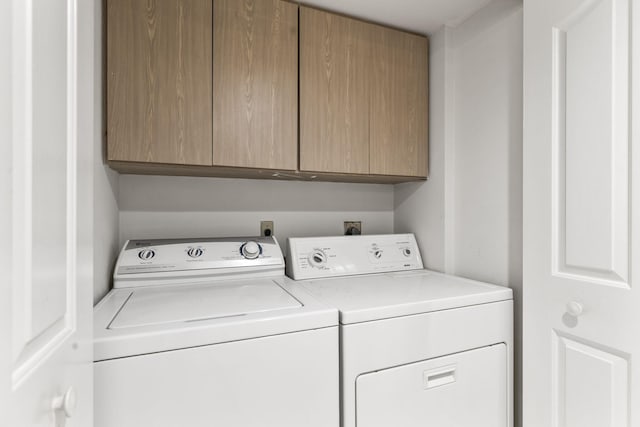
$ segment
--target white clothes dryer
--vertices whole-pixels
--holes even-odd
[[[513,363],[513,317],[512,290],[506,288],[425,270],[414,236],[410,234],[393,235],[292,238],[288,241],[287,274],[298,282],[294,289],[305,290],[327,304],[338,308],[340,313],[341,421],[343,427],[411,427],[426,426],[449,427],[511,427],[513,423],[512,403]]]
[[[95,374],[95,427],[192,427],[217,426],[259,427],[339,426],[338,312],[319,302],[302,289],[292,289],[284,274],[284,261],[280,247],[274,238],[249,238],[127,241],[121,252],[114,273],[114,288],[95,308],[94,370]]]

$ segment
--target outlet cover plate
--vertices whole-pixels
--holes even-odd
[[[344,234],[347,235],[349,229],[354,228],[360,231],[359,235],[360,234],[362,234],[362,228],[361,221],[344,221]]]
[[[274,234],[274,222],[272,221],[261,221],[260,224],[260,235],[264,237],[265,236],[273,236]],[[269,234],[266,234],[268,229]]]

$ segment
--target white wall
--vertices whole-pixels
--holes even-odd
[[[454,190],[455,252],[454,271],[458,274],[506,285],[521,281],[522,207],[522,6],[514,1],[500,0],[492,3],[456,29],[454,39],[455,61],[455,152],[454,156],[455,182]]]
[[[517,285],[521,277],[522,125],[522,8],[518,0],[496,0],[455,28],[444,28],[431,38],[430,73],[430,175],[427,182],[400,184],[396,186],[394,198],[394,227],[396,232],[415,231],[428,267],[502,285]]]
[[[104,46],[102,34],[103,28],[103,15],[102,2],[97,2],[95,9],[96,55],[94,68],[96,73],[94,91],[95,106],[94,119],[95,126],[94,135],[95,146],[94,153],[94,304],[110,290],[113,266],[119,247],[118,235],[119,236],[118,226],[119,215],[117,202],[118,196],[118,185],[119,175],[107,167],[104,160],[105,156],[105,144],[104,140],[105,130],[104,99],[105,95],[103,62],[104,58]]]
[[[120,218],[120,244],[127,239],[140,238],[227,236],[254,236],[260,234],[260,220],[273,220],[275,235],[283,246],[287,237],[294,236],[334,235],[343,233],[343,221],[362,221],[363,232],[368,234],[393,232],[393,186],[389,185],[234,179],[185,177],[121,175],[120,179],[119,196]]]
[[[397,185],[395,193],[395,211],[394,226],[396,231],[415,231],[428,267],[513,288],[516,300],[516,379],[520,373],[522,256],[522,5],[520,0],[495,0],[455,28],[444,28],[431,38],[430,161],[430,177],[427,182]],[[516,382],[516,416],[520,413],[520,383]]]
[[[455,274],[509,286],[514,289],[515,307],[516,384],[516,418],[521,414],[522,322],[522,60],[522,6],[520,1],[499,0],[492,3],[456,29],[454,39],[455,61],[455,106],[454,205],[452,215],[454,222],[453,242],[455,255],[452,263]]]

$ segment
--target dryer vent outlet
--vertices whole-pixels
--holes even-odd
[[[362,231],[361,221],[345,221],[344,224],[344,235],[359,235],[363,232]]]

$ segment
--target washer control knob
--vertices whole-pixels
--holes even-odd
[[[308,258],[309,258],[309,262],[314,266],[320,266],[326,263],[327,259],[326,254],[322,251],[317,249],[312,252],[311,253]]]
[[[405,257],[410,257],[412,253],[411,249],[409,248],[404,248],[402,252]]]
[[[376,250],[375,250],[374,254],[373,254],[376,259],[380,259],[382,256],[382,250],[378,250],[380,249]]]
[[[202,248],[197,248],[190,247],[187,251],[188,256],[192,258],[198,258],[203,255],[204,252]]]
[[[249,259],[257,259],[262,251],[261,246],[257,242],[253,241],[248,241],[241,246],[240,251],[244,258]]]
[[[155,257],[155,251],[151,249],[142,249],[138,254],[138,256],[140,259],[145,261],[150,260]]]

